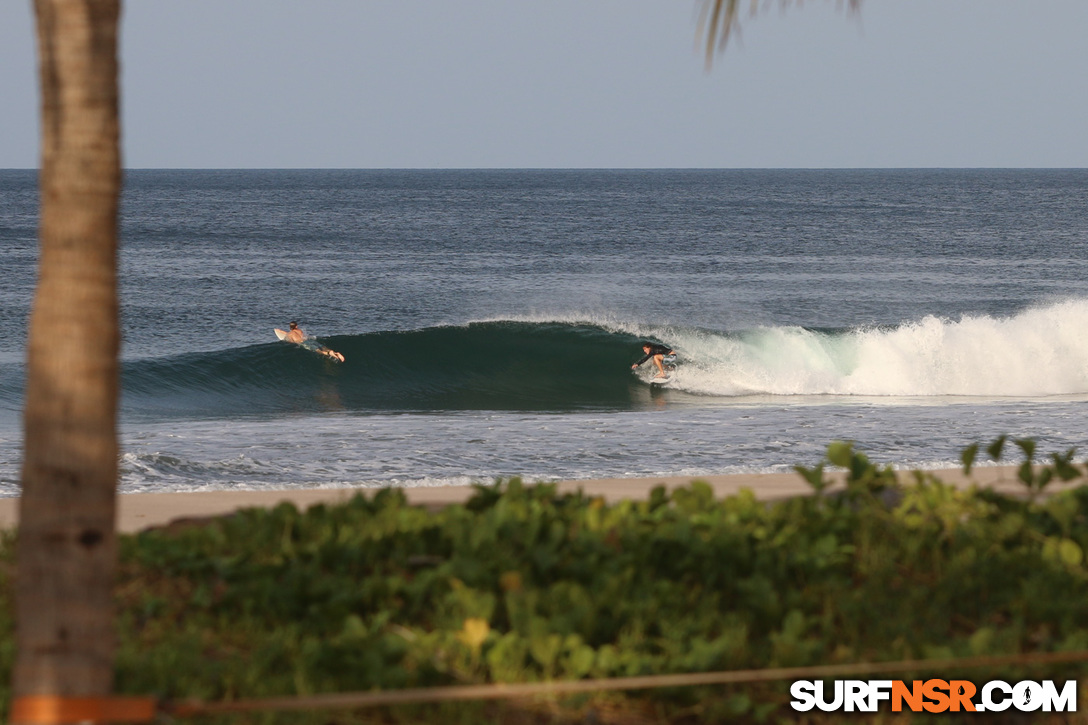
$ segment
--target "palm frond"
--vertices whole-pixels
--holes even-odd
[[[724,48],[730,36],[738,22],[737,17],[740,0],[704,0],[700,18],[698,35],[706,37],[705,49],[707,68],[711,66],[715,52]]]
[[[741,0],[703,0],[699,23],[698,36],[705,37],[705,46],[706,62],[708,69],[712,66],[714,55],[724,49],[730,37],[739,31],[739,13]],[[840,7],[845,2],[850,13],[854,13],[860,8],[861,0],[836,0]],[[750,0],[750,14],[755,15],[759,10],[760,0]],[[779,0],[779,6],[785,8],[795,3],[802,4],[802,0]],[[772,4],[766,1],[763,5]]]

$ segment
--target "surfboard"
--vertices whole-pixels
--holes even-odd
[[[287,331],[278,328],[274,328],[274,332],[279,340],[284,340],[288,334]]]
[[[648,382],[652,386],[663,386],[668,384],[674,379],[674,375],[670,374],[663,378],[658,377],[654,377],[650,378]]]

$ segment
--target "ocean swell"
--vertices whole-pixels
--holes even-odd
[[[425,412],[466,410],[555,411],[638,409],[669,397],[690,403],[806,396],[912,397],[936,402],[943,398],[1037,398],[1088,395],[1088,300],[1073,300],[1027,310],[1011,317],[967,316],[952,320],[930,316],[893,326],[825,330],[781,325],[726,332],[678,325],[650,326],[606,320],[501,320],[333,337],[321,341],[347,357],[342,365],[294,345],[279,342],[127,362],[123,371],[123,410],[126,415],[150,419],[181,417],[224,418],[342,412]],[[649,363],[633,375],[629,367],[640,355],[639,340],[656,339],[674,347],[680,355],[678,377],[665,391],[649,390]],[[21,406],[22,366],[0,365],[4,407],[11,415]]]

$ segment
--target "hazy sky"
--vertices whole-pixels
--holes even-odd
[[[1088,167],[1088,0],[864,0],[859,16],[850,16],[837,2],[812,0],[782,13],[774,0],[757,17],[745,19],[742,34],[707,72],[695,40],[698,3],[687,0],[127,0],[122,31],[124,152],[127,167]],[[25,168],[37,165],[37,96],[30,0],[0,0],[0,168]]]

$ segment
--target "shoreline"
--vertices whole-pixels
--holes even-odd
[[[320,503],[330,504],[346,501],[357,493],[374,494],[381,488],[347,488],[187,492],[119,494],[117,530],[122,533],[131,533],[188,520],[198,520],[227,515],[243,508],[272,507],[282,502],[289,502],[301,509]],[[572,480],[555,483],[561,493],[580,490],[591,496],[602,496],[609,504],[625,499],[644,500],[656,486],[663,485],[670,490],[698,480],[708,482],[717,498],[734,495],[746,488],[752,490],[758,499],[767,501],[812,494],[812,489],[797,473],[781,473],[728,474],[707,476],[676,476]],[[947,483],[963,489],[973,484],[1008,494],[1020,494],[1027,491],[1017,478],[1017,466],[982,466],[974,468],[970,476],[964,476],[962,469],[940,469],[928,471]],[[475,490],[472,486],[401,487],[411,504],[436,509],[466,501]],[[17,523],[19,498],[0,499],[0,529],[12,529]],[[1068,484],[1054,482],[1046,491],[1051,492],[1082,484],[1083,478]],[[907,480],[913,471],[899,471],[901,478]]]

